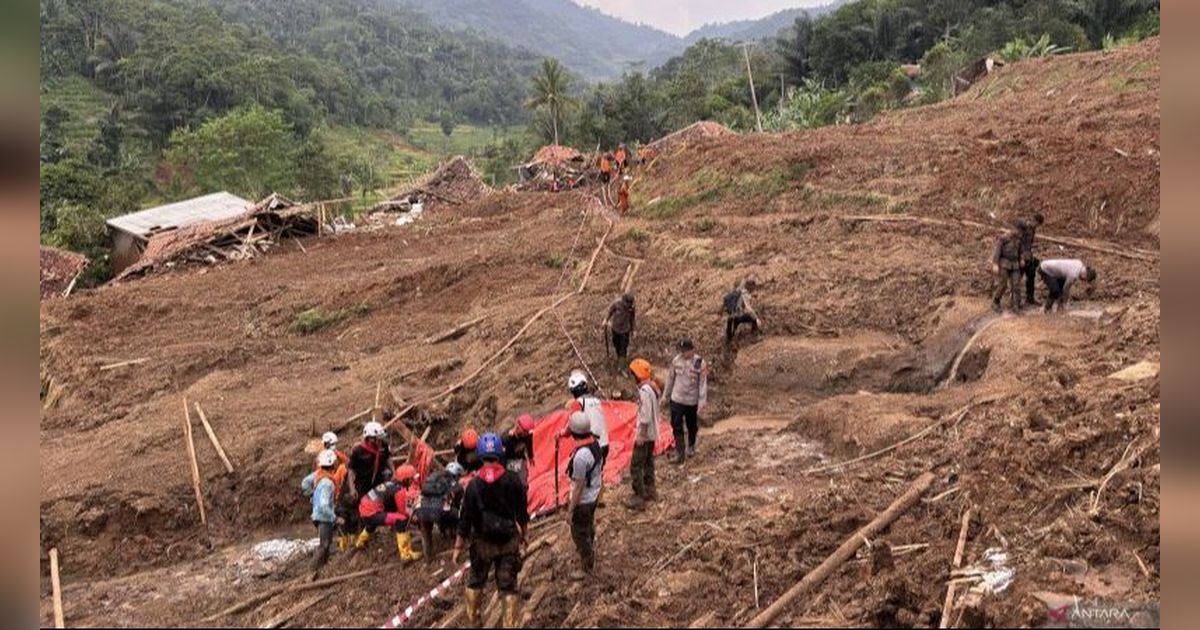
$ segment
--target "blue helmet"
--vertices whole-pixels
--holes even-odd
[[[501,438],[495,433],[489,432],[480,436],[476,448],[477,455],[482,459],[492,458],[499,459],[503,457],[504,450]]]

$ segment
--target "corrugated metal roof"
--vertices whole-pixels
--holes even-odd
[[[210,221],[230,218],[242,214],[253,204],[249,201],[227,192],[219,192],[175,203],[164,205],[109,219],[106,223],[111,227],[143,237],[147,237],[154,232]]]

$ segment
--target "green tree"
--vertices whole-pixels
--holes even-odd
[[[565,68],[555,59],[551,58],[543,61],[540,71],[532,77],[531,95],[526,102],[526,108],[533,110],[544,110],[552,132],[552,142],[559,145],[559,130],[564,127],[565,114],[568,109],[578,108],[578,100],[567,94],[572,80]]]
[[[279,112],[253,105],[210,120],[194,130],[178,130],[172,134],[166,158],[184,178],[184,187],[195,192],[210,192],[225,190],[253,199],[262,198],[273,192],[287,192],[295,181],[293,172],[298,146],[290,126]]]

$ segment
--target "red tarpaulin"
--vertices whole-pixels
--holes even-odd
[[[538,420],[534,433],[534,462],[528,477],[528,510],[531,515],[555,508],[555,475],[559,476],[559,499],[562,505],[566,504],[569,494],[570,483],[565,474],[565,469],[570,456],[574,450],[574,442],[569,436],[562,439],[559,445],[558,462],[554,461],[556,439],[566,428],[570,412],[562,409]],[[622,472],[630,467],[637,416],[637,405],[631,402],[605,401],[602,406],[607,422],[609,437],[609,451],[604,474],[604,482],[608,485],[619,483]],[[658,455],[673,447],[674,442],[669,422],[659,417],[659,439],[656,443],[654,453]]]
[[[569,496],[570,483],[565,474],[565,467],[575,447],[572,439],[568,436],[561,439],[557,462],[555,462],[555,442],[565,430],[571,411],[564,410],[551,413],[537,420],[534,432],[534,461],[528,475],[528,513],[532,515],[555,508],[555,475],[559,476],[559,501],[565,506]],[[606,418],[609,437],[609,452],[604,471],[604,484],[609,485],[619,483],[622,472],[628,469],[631,462],[638,407],[633,402],[604,401],[601,406]],[[418,441],[407,461],[416,468],[422,482],[431,473],[433,451],[427,444]],[[654,455],[662,454],[675,445],[669,422],[660,417],[658,422],[660,438],[655,444]],[[469,476],[461,481],[464,485],[470,480]]]

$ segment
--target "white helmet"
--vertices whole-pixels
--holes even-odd
[[[451,475],[456,477],[460,477],[465,474],[465,470],[463,466],[456,461],[452,461],[447,464],[445,469],[447,473]]]
[[[568,385],[569,389],[573,390],[581,386],[586,386],[588,382],[586,374],[582,371],[577,369],[571,372],[568,379]]]
[[[371,421],[364,426],[363,435],[364,438],[369,437],[378,437],[380,438],[385,437],[386,433],[381,424],[377,422]]]
[[[322,441],[323,445],[327,448],[333,448],[338,443],[338,438],[336,434],[332,432],[325,432],[322,436]]]
[[[580,411],[572,413],[569,418],[568,429],[572,434],[583,435],[591,433],[591,422],[586,414]]]
[[[320,467],[325,467],[334,466],[337,462],[337,456],[334,450],[326,449],[318,453],[317,462]]]

